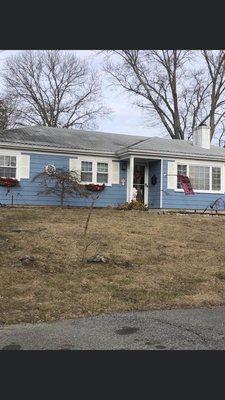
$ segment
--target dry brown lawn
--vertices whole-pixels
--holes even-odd
[[[180,215],[160,215],[146,212],[105,209],[94,210],[90,222],[88,240],[94,242],[89,246],[87,257],[98,253],[108,258],[107,264],[81,264],[80,257],[83,247],[82,236],[88,209],[35,208],[0,208],[0,323],[51,321],[56,319],[86,316],[119,311],[208,306],[212,306],[225,304],[225,216]],[[36,257],[31,266],[22,266],[20,258],[26,254]],[[140,266],[127,267],[126,260]],[[18,227],[22,232],[11,232]]]

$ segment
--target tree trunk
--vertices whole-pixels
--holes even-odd
[[[62,188],[60,196],[60,199],[61,207],[65,206],[64,205],[65,190],[64,182],[62,182]]]

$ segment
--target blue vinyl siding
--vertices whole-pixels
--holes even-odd
[[[158,160],[149,163],[149,189],[148,198],[149,208],[160,208],[160,191],[161,171],[161,162],[162,161]],[[154,185],[151,184],[151,179],[153,175],[155,175],[157,179],[157,183]]]
[[[0,187],[0,203],[5,204],[11,204],[12,194],[13,192],[14,202],[15,205],[59,205],[60,203],[59,199],[55,196],[38,196],[37,194],[40,189],[40,185],[38,181],[32,182],[33,177],[44,170],[45,165],[49,164],[53,164],[58,168],[69,169],[69,156],[37,154],[25,152],[21,153],[30,155],[30,179],[20,179],[20,187],[11,189],[8,195],[6,187]],[[110,205],[114,206],[120,203],[124,203],[126,200],[126,185],[114,184],[105,188],[103,192],[100,193],[100,196],[95,205],[97,207],[104,207]],[[90,200],[78,197],[76,198],[67,198],[65,201],[65,205],[80,206],[87,206],[90,204]],[[121,163],[120,166],[120,183],[122,178],[126,178],[126,171],[121,171]]]
[[[162,201],[162,207],[165,208],[191,209],[204,209],[212,203],[219,198],[222,198],[225,202],[225,194],[215,193],[196,193],[193,195],[185,195],[183,191],[181,192],[177,192],[171,189],[167,189],[167,175],[164,175],[168,173],[168,161],[175,161],[173,160],[163,160],[163,184]]]
[[[47,164],[53,164],[58,168],[69,169],[69,156],[48,154],[41,154],[25,152],[22,153],[30,155],[30,179],[21,179],[19,188],[12,188],[8,194],[6,188],[0,186],[0,203],[5,204],[11,204],[12,194],[13,193],[15,205],[59,205],[60,203],[58,198],[54,196],[38,196],[37,193],[40,189],[40,185],[38,181],[32,182],[33,177],[42,171]],[[187,196],[182,192],[177,192],[167,188],[168,161],[173,161],[175,160],[163,160],[162,195],[162,208],[199,209],[203,209],[216,200],[221,197],[225,202],[225,194],[201,193]],[[115,206],[126,202],[127,182],[127,171],[122,169],[122,165],[126,164],[123,160],[120,164],[120,180],[125,177],[125,185],[119,184],[114,184],[105,188],[103,192],[100,192],[100,196],[95,205],[97,207]],[[160,208],[161,178],[161,160],[149,161],[149,208]],[[88,206],[91,200],[77,197],[78,198],[69,198],[65,200],[65,205],[78,206]],[[156,186],[151,184],[151,178],[154,174],[157,178]]]

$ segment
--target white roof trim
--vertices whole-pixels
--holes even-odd
[[[196,154],[177,152],[170,152],[162,150],[158,151],[150,151],[134,149],[127,149],[124,151],[116,152],[111,152],[103,150],[90,150],[69,148],[65,148],[46,146],[15,143],[5,142],[0,142],[0,149],[12,149],[26,151],[37,151],[45,153],[55,153],[67,155],[80,154],[86,155],[89,154],[93,156],[113,157],[114,159],[116,158],[120,160],[128,157],[131,155],[138,157],[148,158],[152,157],[157,158],[178,158],[202,160],[217,160],[225,163],[225,156],[200,154],[194,153]]]
[[[132,150],[128,150],[130,151],[127,151],[122,154],[117,154],[121,160],[122,159],[129,157],[131,155],[135,155],[138,157],[143,157],[147,158],[152,156],[153,157],[157,157],[161,159],[164,158],[175,158],[194,159],[199,160],[197,159],[210,160],[217,160],[225,162],[225,156],[215,155],[194,154],[188,153],[169,152],[161,150],[157,152],[158,151],[150,151],[140,150],[136,151]]]

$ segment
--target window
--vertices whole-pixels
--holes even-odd
[[[187,174],[187,165],[177,165],[177,175],[182,175],[186,176]],[[177,178],[177,180],[177,188],[180,189],[182,188],[180,181],[179,183]]]
[[[0,176],[4,178],[16,178],[16,156],[5,156],[1,155],[0,158]]]
[[[180,164],[177,164],[177,174],[188,176],[190,179],[191,184],[194,190],[199,191],[211,191],[220,192],[222,189],[222,176],[221,167],[206,166],[200,165],[196,165],[188,164],[184,165]],[[177,178],[177,189],[182,189],[182,187]]]
[[[108,183],[108,164],[106,163],[97,163],[97,182],[100,183]]]
[[[84,182],[92,182],[92,162],[84,161],[82,161],[81,164],[81,181]]]
[[[200,190],[210,190],[210,167],[189,165],[189,176],[193,189]]]
[[[212,190],[215,191],[220,191],[221,189],[221,168],[217,167],[212,167]]]

